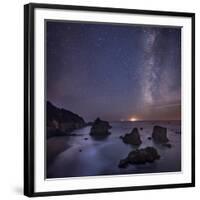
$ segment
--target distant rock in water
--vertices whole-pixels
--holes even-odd
[[[120,160],[118,167],[121,168],[125,168],[129,165],[127,164],[144,164],[148,162],[151,163],[158,159],[160,159],[160,156],[157,151],[154,147],[147,147],[145,148],[139,149],[131,151],[128,155],[127,158]]]
[[[93,136],[106,136],[110,134],[109,129],[112,128],[108,122],[106,121],[104,121],[99,118],[97,118],[93,123],[90,131],[90,135]]]
[[[81,128],[84,126],[85,126],[85,122],[83,118],[76,114],[70,111],[66,110],[62,108],[58,108],[48,101],[47,102],[46,108],[47,110],[47,136],[48,138],[54,136],[66,135],[76,129]]]
[[[152,137],[155,142],[163,144],[163,143],[167,143],[169,140],[167,137],[167,128],[166,128],[159,126],[154,126],[153,130]]]
[[[172,145],[169,143],[164,143],[163,146],[168,148],[172,148]]]
[[[175,131],[176,134],[181,134],[181,131]]]
[[[88,122],[84,125],[87,126],[92,126],[93,124],[93,122]]]
[[[139,132],[137,128],[134,128],[131,132],[131,133],[124,134],[126,135],[124,136],[119,137],[122,139],[124,143],[129,144],[136,145],[140,145],[142,143]]]

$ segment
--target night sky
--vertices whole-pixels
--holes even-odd
[[[54,21],[46,21],[46,54],[47,58],[46,62],[47,78],[47,99],[57,106],[64,108],[80,115],[87,121],[91,121],[98,117],[110,121],[128,120],[132,118],[139,120],[172,120],[181,119],[181,28],[176,27],[150,26],[136,26],[130,25],[81,23]]]

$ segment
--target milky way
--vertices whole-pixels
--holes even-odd
[[[63,107],[79,114],[87,120],[92,120],[99,116],[107,120],[126,120],[133,116],[141,120],[155,120],[160,119],[164,120],[173,119],[180,119],[181,97],[181,29],[177,27],[162,27],[101,24],[72,23],[68,22],[54,22],[49,21],[47,24],[47,37],[46,41],[47,59],[47,99],[59,107]]]
[[[174,33],[174,29],[161,29],[149,28],[144,30],[144,34],[143,45],[144,51],[143,55],[144,59],[142,59],[141,64],[141,86],[143,93],[143,97],[141,98],[143,101],[143,114],[148,115],[149,118],[152,114],[158,116],[158,120],[161,115],[161,119],[167,117],[170,112],[172,112],[175,118],[180,117],[181,95],[181,80],[181,73],[180,69],[181,65],[180,43],[181,37],[179,32],[179,39],[177,35],[173,37]],[[165,114],[165,116],[159,114]]]

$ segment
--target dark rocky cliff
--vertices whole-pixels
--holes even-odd
[[[66,135],[74,130],[82,127],[86,124],[83,118],[76,114],[70,111],[66,110],[62,108],[58,108],[51,103],[52,102],[47,101],[46,107],[47,117],[46,115],[47,123],[47,136],[48,138],[54,136]]]

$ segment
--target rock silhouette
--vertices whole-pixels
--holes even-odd
[[[124,136],[119,137],[122,139],[124,143],[129,144],[136,145],[140,145],[142,143],[139,132],[137,128],[134,128],[131,132],[131,133],[124,134],[126,135]]]
[[[154,126],[153,128],[152,139],[157,143],[162,143],[160,144],[166,143],[170,140],[167,138],[167,128],[166,128],[159,126]]]
[[[74,130],[82,127],[85,126],[85,122],[83,118],[76,114],[70,111],[66,110],[62,108],[58,108],[51,103],[52,102],[47,101],[46,110],[47,108],[47,137],[60,136],[66,135],[73,131]]]
[[[172,148],[172,145],[169,143],[164,143],[163,146],[168,148]]]
[[[91,128],[90,133],[91,136],[108,136],[110,134],[109,129],[112,128],[108,122],[106,121],[104,121],[99,118],[97,118],[94,122]]]
[[[158,159],[160,159],[160,156],[157,151],[154,147],[147,147],[145,148],[139,149],[131,151],[128,155],[127,158],[120,160],[118,167],[121,168],[125,168],[129,165],[127,164],[144,164],[148,162],[151,163]]]

